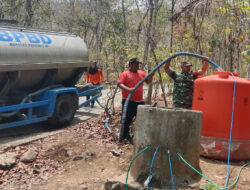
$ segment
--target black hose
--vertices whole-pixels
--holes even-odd
[[[218,65],[210,60],[206,57],[197,54],[186,52],[179,52],[181,53],[177,53],[172,56],[167,58],[164,60],[158,65],[145,77],[138,83],[137,84],[134,88],[136,90],[143,82],[149,78],[151,74],[157,71],[162,66],[169,61],[174,58],[180,56],[184,55],[189,56],[196,57],[207,61],[214,67],[218,70],[222,70]],[[122,114],[122,118],[120,130],[119,141],[122,141],[123,139],[124,127],[126,116],[128,104],[130,99],[133,94],[134,91],[133,91],[131,92],[130,92],[125,102]]]

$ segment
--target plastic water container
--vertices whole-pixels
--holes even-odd
[[[230,72],[215,72],[214,75],[203,77],[196,80],[194,85],[193,110],[198,110],[203,112],[202,133],[201,139],[200,154],[207,157],[226,160],[228,156],[228,148],[230,135],[230,131],[233,108],[234,80]],[[233,160],[250,160],[250,80],[238,77],[238,73],[233,73],[236,81],[235,103],[234,114],[230,159]]]

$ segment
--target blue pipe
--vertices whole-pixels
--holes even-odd
[[[110,133],[112,132],[110,127],[108,125],[108,120],[110,119],[106,118],[104,122],[104,125]]]
[[[148,189],[151,190],[151,184],[152,174],[152,170],[155,158],[159,148],[159,147],[158,145],[155,151],[151,162],[149,174],[149,178]]]
[[[138,83],[137,84],[134,88],[136,90],[143,82],[149,78],[151,74],[155,72],[166,63],[172,59],[176,57],[186,55],[186,56],[190,56],[202,59],[208,61],[211,65],[217,69],[217,70],[222,71],[222,69],[215,63],[203,56],[197,54],[186,52],[180,52],[175,54],[170,57],[169,57],[164,60],[158,65],[145,77]],[[120,132],[119,141],[120,141],[124,140],[122,139],[124,131],[124,126],[126,117],[127,109],[129,101],[131,98],[133,94],[133,92],[130,92],[125,102],[122,114],[122,119],[121,123]]]
[[[236,80],[232,72],[231,73],[231,74],[234,80],[234,85],[233,98],[232,113],[231,121],[230,132],[229,144],[228,151],[228,165],[227,169],[226,182],[225,187],[229,186],[228,185],[229,177],[230,159],[231,146],[232,136],[233,124],[234,118],[235,102],[236,85]]]
[[[169,165],[171,177],[172,185],[172,189],[175,190],[174,181],[172,169],[171,159],[170,155],[170,151],[168,149],[168,151]]]

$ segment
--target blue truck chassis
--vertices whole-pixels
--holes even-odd
[[[102,86],[98,87],[94,87],[85,91],[79,92],[78,88],[74,87],[70,87],[56,86],[50,88],[46,88],[37,92],[30,94],[24,98],[22,102],[18,104],[0,107],[0,118],[5,118],[8,116],[23,116],[21,117],[12,117],[11,121],[1,121],[0,126],[0,130],[18,126],[41,122],[46,120],[51,121],[52,125],[62,126],[67,125],[71,122],[75,114],[75,111],[80,108],[86,106],[91,102],[101,96],[101,91],[103,88]],[[90,95],[93,97],[80,104],[79,103],[79,97]]]

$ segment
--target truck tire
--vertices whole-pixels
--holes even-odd
[[[68,94],[65,94],[58,96],[56,101],[55,108],[52,118],[51,119],[50,117],[48,121],[51,126],[56,127],[61,127],[69,125],[72,121],[74,117],[77,107],[76,101],[72,95]]]

